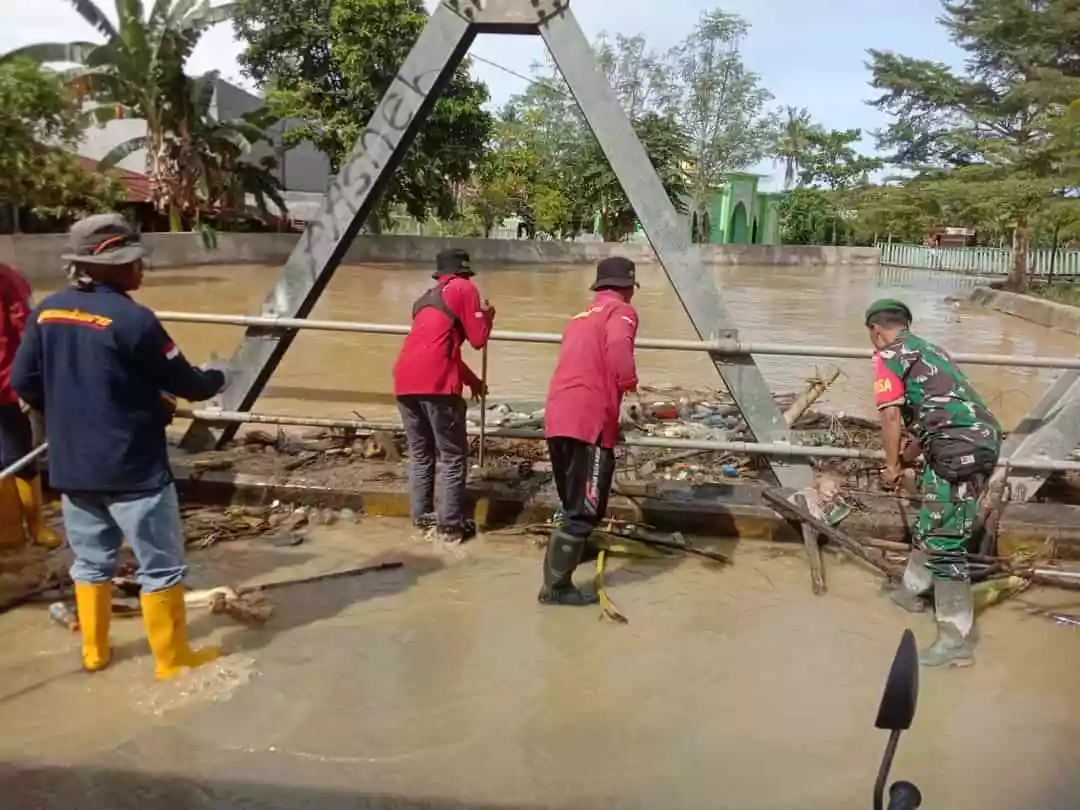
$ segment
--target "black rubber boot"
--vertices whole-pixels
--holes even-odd
[[[550,537],[546,551],[543,570],[544,583],[538,595],[538,601],[542,604],[550,604],[572,606],[585,606],[598,604],[599,599],[595,593],[577,588],[572,581],[572,576],[582,557],[587,543],[585,538],[576,537],[556,529]]]

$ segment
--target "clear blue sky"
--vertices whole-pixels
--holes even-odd
[[[867,131],[883,125],[883,118],[864,102],[872,95],[864,62],[867,48],[888,49],[915,56],[957,63],[963,58],[935,20],[941,8],[938,0],[731,0],[719,3],[708,0],[571,0],[571,6],[589,37],[604,31],[632,35],[644,32],[652,46],[661,50],[677,43],[691,29],[701,12],[717,6],[742,15],[752,26],[743,48],[745,61],[775,96],[774,105],[806,106],[817,121],[833,129],[859,127]],[[0,52],[35,41],[93,39],[95,33],[64,0],[36,0],[29,2],[4,1],[4,24],[0,31]],[[527,38],[484,36],[477,41],[473,52],[519,73],[528,73],[530,65],[543,57],[543,44]],[[235,60],[240,49],[227,25],[207,34],[191,62],[192,73],[215,69],[244,85]],[[489,84],[495,104],[522,90],[523,81],[487,65],[475,63],[475,73]],[[754,168],[763,173],[774,172],[770,164]],[[111,11],[111,0],[99,0],[99,4]],[[437,0],[427,0],[432,8]]]

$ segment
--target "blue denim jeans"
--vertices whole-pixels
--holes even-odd
[[[64,494],[62,498],[62,512],[66,536],[75,556],[70,576],[77,582],[101,583],[111,580],[117,572],[119,552],[125,537],[131,545],[138,563],[137,581],[145,592],[164,590],[181,583],[185,575],[184,553],[185,541],[175,486],[171,484],[155,492],[120,495],[105,493]]]

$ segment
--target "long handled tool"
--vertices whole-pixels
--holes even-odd
[[[224,614],[242,623],[256,626],[265,623],[273,613],[274,605],[265,598],[266,592],[289,587],[354,577],[373,572],[395,570],[404,566],[401,561],[389,561],[304,577],[293,578],[255,585],[232,587],[225,586],[199,591],[188,591],[185,595],[185,604],[190,608],[207,608],[212,614]]]
[[[480,417],[479,426],[480,431],[479,444],[479,466],[484,467],[486,459],[486,427],[487,391],[488,348],[486,343],[482,349],[481,372]]]

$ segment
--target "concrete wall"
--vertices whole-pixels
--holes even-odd
[[[455,239],[409,236],[369,236],[356,239],[345,258],[348,262],[430,263],[438,252],[448,247],[460,247],[469,251],[475,263],[482,265],[527,264],[592,264],[610,255],[624,255],[642,264],[656,262],[655,255],[647,242],[609,243],[479,239]],[[206,250],[197,234],[148,234],[144,236],[154,249],[152,263],[156,268],[208,264],[282,264],[300,236],[295,233],[267,234],[220,233],[216,250]],[[836,265],[877,266],[879,253],[873,248],[855,248],[815,246],[701,245],[703,260],[712,265],[768,265],[791,266]],[[59,234],[23,236],[0,236],[0,260],[16,266],[30,279],[55,278],[62,268],[60,256],[65,250],[66,236]]]
[[[1080,308],[1015,293],[980,286],[971,293],[970,300],[974,303],[1048,327],[1075,335],[1080,335]]]

